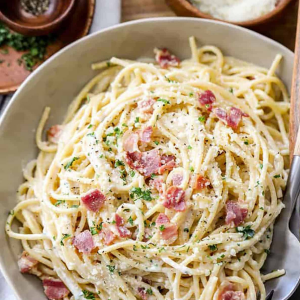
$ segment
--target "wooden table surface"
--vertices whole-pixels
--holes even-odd
[[[292,50],[294,50],[296,30],[297,13],[298,1],[294,0],[284,11],[282,15],[276,21],[269,24],[258,27],[253,29],[277,41],[286,46]],[[171,9],[166,5],[164,0],[122,0],[122,22],[144,18],[154,17],[175,16]]]

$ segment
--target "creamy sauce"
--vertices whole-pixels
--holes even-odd
[[[272,11],[275,7],[279,0],[190,0],[197,8],[203,12],[211,15],[216,18],[222,19],[228,21],[236,22],[240,22],[254,19],[262,16]]]

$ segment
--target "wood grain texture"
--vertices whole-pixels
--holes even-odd
[[[297,134],[299,126],[300,114],[300,84],[299,80],[300,76],[300,7],[299,5],[298,14],[298,23],[296,37],[295,54],[294,63],[293,78],[291,94],[290,127],[290,153],[296,155],[300,155],[300,136],[298,133],[297,142],[295,141]],[[295,153],[294,148],[296,142]]]
[[[129,21],[143,18],[160,17],[171,16],[175,16],[175,14],[167,5],[164,0],[122,0],[122,22]]]
[[[294,155],[300,156],[300,130],[298,130],[297,136],[294,149]],[[291,155],[291,161],[292,159],[293,155],[292,157]]]

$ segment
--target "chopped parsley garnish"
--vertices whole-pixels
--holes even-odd
[[[112,273],[115,271],[115,266],[111,265],[106,265],[106,266],[111,274]]]
[[[151,179],[155,179],[153,178],[157,177],[157,174],[153,174],[155,173],[151,174]]]
[[[69,234],[63,234],[63,236],[60,242],[61,245],[64,246],[64,242],[63,241],[68,238],[72,236]]]
[[[246,145],[249,145],[249,143],[247,139],[246,141],[244,141],[245,146]]]
[[[163,102],[165,104],[170,104],[170,101],[167,100],[162,98],[159,98],[157,101]]]
[[[25,36],[21,34],[10,31],[4,24],[0,23],[0,47],[6,45],[11,47],[17,51],[23,51],[27,52],[23,54],[19,60],[19,64],[23,64],[26,70],[32,71],[34,66],[38,63],[43,60],[47,50],[47,46],[55,40],[54,35],[42,36],[35,37]],[[8,50],[7,49],[0,51],[4,54],[8,54]]]
[[[83,294],[85,299],[91,300],[95,300],[95,297],[93,293],[89,291],[85,290],[82,290]]]
[[[137,251],[137,246],[135,245],[133,245],[133,251]]]
[[[144,199],[146,201],[150,201],[154,199],[151,196],[151,191],[149,190],[144,190],[144,192],[141,188],[137,188],[135,187],[130,190],[130,197],[135,201],[139,199]]]
[[[189,94],[190,98],[191,97],[194,95],[191,91]]]
[[[280,178],[280,174],[278,174],[276,175],[272,176],[275,178]]]
[[[93,132],[89,133],[88,132],[87,136],[94,136],[96,134]]]
[[[128,125],[124,123],[121,125],[124,127],[128,127]]]
[[[134,171],[130,171],[130,176],[133,177],[135,176],[135,172]]]
[[[174,80],[172,80],[165,76],[165,79],[170,83],[176,83],[176,81]]]
[[[96,226],[98,227],[96,227],[98,231],[101,231],[102,229],[103,222],[102,222],[98,225]]]
[[[132,226],[133,224],[133,220],[131,216],[130,216],[128,220],[128,221]]]
[[[248,225],[245,227],[241,227],[243,226],[236,227],[236,231],[243,234],[243,236],[246,240],[250,238],[254,238],[253,237],[255,233],[255,231],[251,229],[251,227],[252,226]]]
[[[206,119],[204,116],[201,116],[197,119],[201,122],[204,123]]]
[[[121,136],[123,133],[120,129],[121,128],[116,127],[115,129],[114,127],[114,131],[117,138]]]
[[[153,292],[151,288],[148,288],[146,291],[147,294],[149,295],[153,295]]]
[[[137,123],[139,122],[139,117],[136,117],[134,122]]]
[[[78,205],[72,205],[71,208],[78,208],[80,206]]]
[[[270,254],[270,250],[269,249],[265,249],[264,251],[266,254]]]
[[[160,232],[161,231],[165,230],[165,226],[164,225],[160,225],[159,228]]]
[[[96,227],[92,227],[91,226],[90,231],[92,235],[96,235],[98,232],[98,231]]]
[[[66,170],[71,167],[74,162],[80,158],[78,157],[73,157],[72,160],[65,165],[64,168]]]
[[[211,251],[215,251],[219,249],[218,248],[216,244],[212,244],[214,245],[210,245],[208,246]]]
[[[187,148],[190,150],[193,148],[189,145]]]
[[[233,93],[233,88],[231,86],[229,89],[230,94],[231,93]]]
[[[263,164],[260,164],[260,169],[263,169]]]
[[[90,129],[93,125],[91,124],[86,128]]]
[[[117,159],[115,163],[115,167],[124,166],[125,166],[124,162],[120,160]]]
[[[65,203],[65,200],[59,200],[53,205],[57,207],[58,206],[63,203]]]
[[[188,228],[184,228],[184,230],[183,231],[188,233],[189,231],[189,229]]]
[[[158,141],[154,141],[154,142],[157,146],[159,143]]]
[[[189,168],[191,172],[194,172],[194,168],[192,166]]]

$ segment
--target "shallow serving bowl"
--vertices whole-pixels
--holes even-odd
[[[1,168],[0,177],[0,265],[3,273],[20,300],[41,300],[46,299],[42,290],[42,285],[38,279],[29,275],[21,275],[18,270],[17,263],[17,257],[21,252],[21,247],[19,242],[8,238],[5,234],[4,229],[7,214],[14,207],[16,200],[15,194],[19,185],[23,180],[21,170],[25,163],[37,156],[37,150],[35,144],[35,130],[45,106],[52,107],[49,123],[54,124],[62,120],[69,104],[88,80],[97,74],[90,67],[91,63],[107,59],[113,56],[134,59],[141,57],[153,57],[153,47],[166,47],[170,49],[181,58],[191,57],[188,41],[189,36],[196,36],[199,45],[209,44],[218,46],[228,55],[257,64],[264,67],[269,67],[276,54],[282,54],[284,58],[278,73],[289,89],[291,85],[293,61],[293,54],[290,50],[271,40],[258,34],[245,29],[228,24],[208,20],[189,18],[159,18],[135,21],[116,26],[93,34],[67,47],[51,58],[35,71],[21,86],[4,112],[0,121],[0,164]],[[284,277],[277,279],[279,289]],[[278,268],[284,268],[284,262],[278,262]]]

